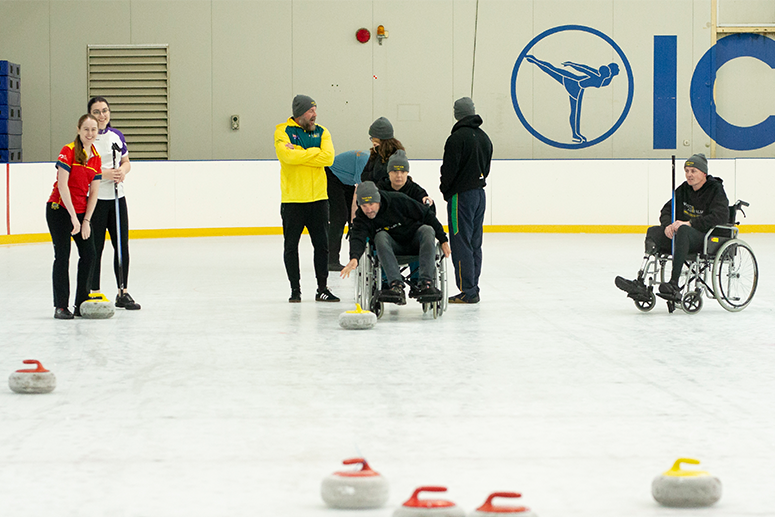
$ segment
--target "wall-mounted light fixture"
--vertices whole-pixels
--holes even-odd
[[[377,38],[379,45],[382,45],[382,41],[383,39],[387,39],[389,35],[388,31],[386,30],[385,29],[383,25],[379,25],[377,29]]]
[[[357,30],[356,34],[356,38],[359,42],[363,44],[368,42],[370,39],[371,35],[369,30],[365,28],[361,28]]]

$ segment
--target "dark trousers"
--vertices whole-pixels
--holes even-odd
[[[449,238],[455,274],[455,282],[460,291],[469,298],[479,294],[478,280],[481,272],[482,260],[483,223],[486,204],[486,198],[484,189],[473,189],[456,194],[447,202]]]
[[[46,203],[46,218],[54,248],[54,260],[52,277],[53,283],[54,307],[59,308],[67,308],[69,303],[70,288],[69,281],[69,262],[71,247],[71,232],[73,228],[70,217],[65,207],[52,208],[52,203]],[[75,301],[75,307],[80,307],[81,303],[87,299],[95,262],[96,254],[93,237],[83,240],[80,232],[72,237],[78,249],[79,255]],[[77,214],[79,221],[83,222],[84,214]]]
[[[284,261],[287,274],[292,289],[300,289],[300,276],[298,246],[303,229],[307,227],[314,250],[314,255],[313,259],[318,288],[322,289],[326,287],[328,274],[328,200],[322,200],[309,203],[281,203],[281,215],[283,223],[284,249]]]
[[[387,231],[376,232],[374,242],[381,265],[388,283],[403,282],[398,261],[395,255],[419,255],[419,280],[433,280],[435,276],[435,241],[435,233],[432,227],[427,225],[423,225],[418,228],[410,243],[398,244]]]
[[[98,200],[96,207],[91,219],[96,255],[96,262],[91,284],[91,290],[100,290],[101,264],[101,259],[105,243],[106,230],[109,234],[114,250],[113,268],[117,287],[121,288],[119,280],[119,261],[118,248],[119,236],[117,235],[116,220],[115,200]],[[121,257],[124,288],[128,285],[129,259],[128,240],[128,212],[125,197],[120,197],[119,202]]]
[[[666,253],[673,253],[671,283],[678,283],[683,265],[687,257],[691,253],[697,253],[702,251],[704,240],[704,233],[697,230],[687,225],[682,225],[677,231],[673,240],[669,239],[664,232],[664,227],[660,226],[653,226],[648,229],[646,238],[648,247],[648,240],[653,241],[659,251]],[[672,250],[672,242],[675,242],[674,250]]]
[[[351,185],[346,185],[340,181],[334,173],[327,167],[325,167],[328,183],[327,191],[329,200],[329,222],[328,237],[329,255],[328,262],[331,264],[340,264],[340,255],[343,232],[345,224],[350,220],[351,210],[355,187]]]

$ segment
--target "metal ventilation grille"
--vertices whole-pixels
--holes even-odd
[[[169,158],[169,68],[168,45],[160,45],[93,46],[88,47],[88,97],[103,96],[109,101],[111,109],[111,125],[122,132],[126,137],[131,159],[165,160]]]

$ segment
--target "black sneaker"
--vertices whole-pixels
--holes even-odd
[[[339,272],[343,270],[344,266],[340,264],[336,263],[329,263],[328,266],[328,271],[331,272]]]
[[[54,316],[55,319],[60,319],[67,320],[74,319],[74,316],[72,312],[67,308],[56,308]]]
[[[480,302],[480,298],[478,294],[477,294],[472,297],[468,297],[462,292],[457,295],[448,298],[448,303],[455,304],[475,304]]]
[[[400,282],[394,282],[389,289],[381,291],[380,298],[379,296],[380,301],[388,303],[394,303],[398,305],[406,305],[406,298],[404,290],[404,285]]]
[[[636,301],[642,301],[644,302],[649,300],[650,296],[648,288],[641,282],[626,279],[618,275],[615,279],[615,284],[618,288],[627,293],[629,297]]]
[[[301,301],[301,290],[299,289],[292,289],[292,292],[290,297],[289,300],[290,303],[300,303]]]
[[[659,296],[664,299],[670,301],[680,301],[682,296],[681,295],[681,291],[677,284],[670,282],[660,283],[659,290]]]
[[[125,292],[122,294],[118,293],[116,297],[115,306],[118,308],[123,308],[127,310],[141,310],[141,305],[135,302],[129,293]]]
[[[432,282],[427,280],[421,282],[420,286],[418,291],[417,298],[420,302],[433,302],[441,300],[442,294],[440,290],[434,286]]]
[[[79,306],[75,306],[73,312],[74,317],[82,317],[82,315],[80,311],[80,307]]]
[[[325,302],[338,302],[341,300],[329,291],[327,287],[322,290],[318,289],[315,299],[316,301]]]

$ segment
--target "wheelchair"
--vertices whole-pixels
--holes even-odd
[[[369,240],[356,268],[355,297],[356,302],[363,308],[375,313],[378,319],[382,317],[384,310],[384,304],[380,299],[381,290],[386,287],[385,281],[380,263],[375,249]],[[437,241],[435,260],[435,274],[432,280],[435,286],[441,293],[441,299],[433,302],[420,302],[424,313],[430,312],[435,320],[447,309],[448,301],[447,278],[447,261]],[[396,256],[404,283],[410,287],[409,298],[413,298],[413,292],[416,292],[419,280],[418,274],[419,270],[418,256],[411,256],[400,255]]]
[[[729,208],[730,217],[727,225],[715,226],[706,233],[702,252],[689,255],[683,265],[679,286],[681,295],[679,300],[667,300],[668,309],[671,314],[678,304],[685,313],[692,314],[699,312],[703,305],[703,295],[718,302],[725,310],[732,312],[741,311],[749,305],[756,291],[758,283],[758,264],[752,249],[748,244],[738,238],[739,231],[736,220],[738,211],[745,215],[741,207],[750,205],[746,201],[739,200]],[[636,307],[643,312],[651,311],[656,305],[655,286],[670,281],[672,264],[672,255],[656,251],[646,252],[636,280],[646,286],[649,294],[647,300],[635,300]]]

